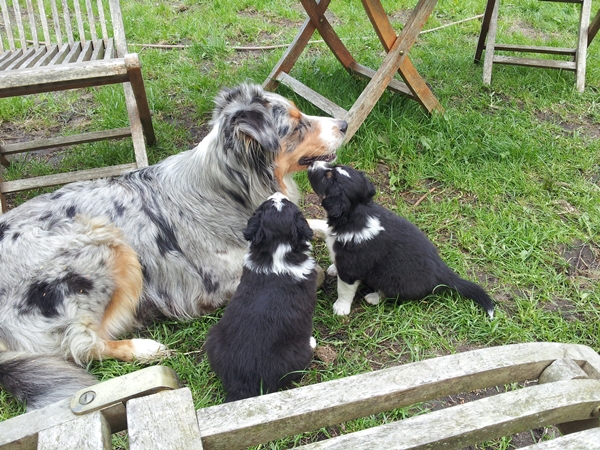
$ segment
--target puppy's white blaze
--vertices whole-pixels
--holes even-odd
[[[291,265],[285,261],[285,257],[292,249],[289,244],[280,244],[273,255],[273,262],[271,266],[258,266],[251,260],[250,253],[247,253],[244,258],[244,266],[255,273],[283,275],[290,275],[299,280],[302,280],[315,269],[316,263],[307,251],[308,259],[299,265]]]
[[[351,177],[349,173],[347,171],[340,167],[336,167],[336,171],[341,174],[349,178]]]
[[[273,194],[267,199],[272,200],[272,201],[277,211],[281,211],[283,207],[283,200],[289,200],[288,197],[283,194],[279,192],[277,192]]]
[[[352,242],[358,244],[365,242],[372,239],[377,236],[380,232],[385,230],[381,225],[379,219],[376,217],[370,216],[367,220],[366,226],[361,230],[354,232],[350,232],[338,234],[335,239],[343,243],[347,243]]]
[[[327,162],[323,161],[316,161],[307,169],[310,171],[320,170],[324,170],[328,171],[332,170],[329,166]]]

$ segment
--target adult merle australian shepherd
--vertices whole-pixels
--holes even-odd
[[[249,249],[244,261],[244,267],[240,283],[233,297],[226,307],[222,319],[209,330],[205,347],[211,367],[220,378],[227,393],[226,402],[238,400],[273,392],[285,387],[302,376],[302,372],[311,361],[315,344],[312,335],[317,286],[317,273],[315,260],[310,256],[312,231],[299,209],[281,193],[276,193],[260,206],[249,220],[244,234],[249,243]]]
[[[272,194],[279,191],[297,202],[299,194],[291,178],[293,173],[305,169],[317,159],[331,160],[343,141],[347,125],[344,121],[303,115],[293,103],[276,94],[264,91],[260,86],[246,84],[220,92],[216,98],[211,131],[196,148],[167,158],[155,165],[112,178],[70,184],[50,194],[41,195],[0,216],[0,383],[31,409],[46,405],[96,381],[80,367],[92,359],[111,357],[126,361],[138,358],[151,359],[166,349],[159,343],[149,339],[116,340],[120,336],[158,316],[179,319],[192,319],[225,304],[232,296],[240,280],[247,244],[242,232],[255,209]]]
[[[374,187],[365,174],[348,166],[334,165],[319,161],[309,168],[308,175],[312,188],[322,201],[322,205],[327,213],[327,222],[320,220],[308,221],[316,235],[325,239],[333,264],[328,270],[328,274],[338,276],[338,298],[333,306],[335,314],[348,316],[357,289],[362,282],[374,291],[366,295],[365,300],[372,304],[378,304],[381,298],[396,297],[400,300],[419,300],[436,291],[451,289],[479,304],[493,318],[493,301],[479,285],[461,278],[442,261],[433,243],[412,223],[375,203],[372,199],[376,192]]]

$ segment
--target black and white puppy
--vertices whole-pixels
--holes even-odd
[[[372,198],[376,193],[375,188],[364,173],[347,166],[317,162],[309,168],[308,176],[313,190],[319,197],[327,213],[327,221],[310,219],[309,223],[316,235],[325,239],[333,264],[328,270],[328,274],[338,276],[338,298],[332,307],[337,315],[348,315],[357,289],[362,282],[375,291],[365,296],[365,300],[371,304],[379,304],[380,298],[396,297],[400,300],[417,300],[441,289],[451,289],[481,305],[492,318],[494,311],[493,301],[479,285],[461,278],[442,261],[433,243],[414,224],[373,202]]]
[[[209,330],[205,347],[211,367],[221,380],[227,393],[226,402],[238,400],[277,391],[302,377],[301,371],[305,369],[312,359],[315,342],[312,336],[313,318],[316,302],[317,278],[316,264],[310,253],[313,233],[298,207],[281,193],[276,193],[258,207],[244,231],[244,236],[249,242],[249,249],[245,257],[241,281],[219,322]]]

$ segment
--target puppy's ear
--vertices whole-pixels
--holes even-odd
[[[248,221],[247,226],[243,231],[244,238],[253,244],[257,244],[261,242],[265,239],[265,235],[264,231],[262,227],[262,214],[260,211],[256,211],[250,218]]]
[[[342,192],[337,192],[334,194],[328,194],[323,200],[321,204],[327,212],[328,217],[331,217],[337,219],[341,218],[349,212],[351,207],[351,203],[347,196]]]
[[[293,225],[292,226],[292,232],[293,240],[295,244],[303,244],[313,238],[313,231],[308,224],[302,213],[298,211],[295,216]]]

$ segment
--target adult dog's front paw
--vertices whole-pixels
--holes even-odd
[[[342,302],[338,299],[333,305],[333,310],[336,315],[345,316],[349,315],[351,309],[351,305],[350,303]]]
[[[161,357],[166,356],[168,352],[168,348],[164,345],[156,341],[149,339],[132,339],[131,342],[133,346],[132,355],[134,359],[145,361],[157,359]]]
[[[332,264],[327,268],[326,272],[328,276],[332,277],[336,277],[338,275],[337,266],[336,268],[335,264]]]
[[[364,297],[366,302],[372,305],[376,305],[379,304],[381,298],[379,293],[377,292],[373,292],[368,294]]]

